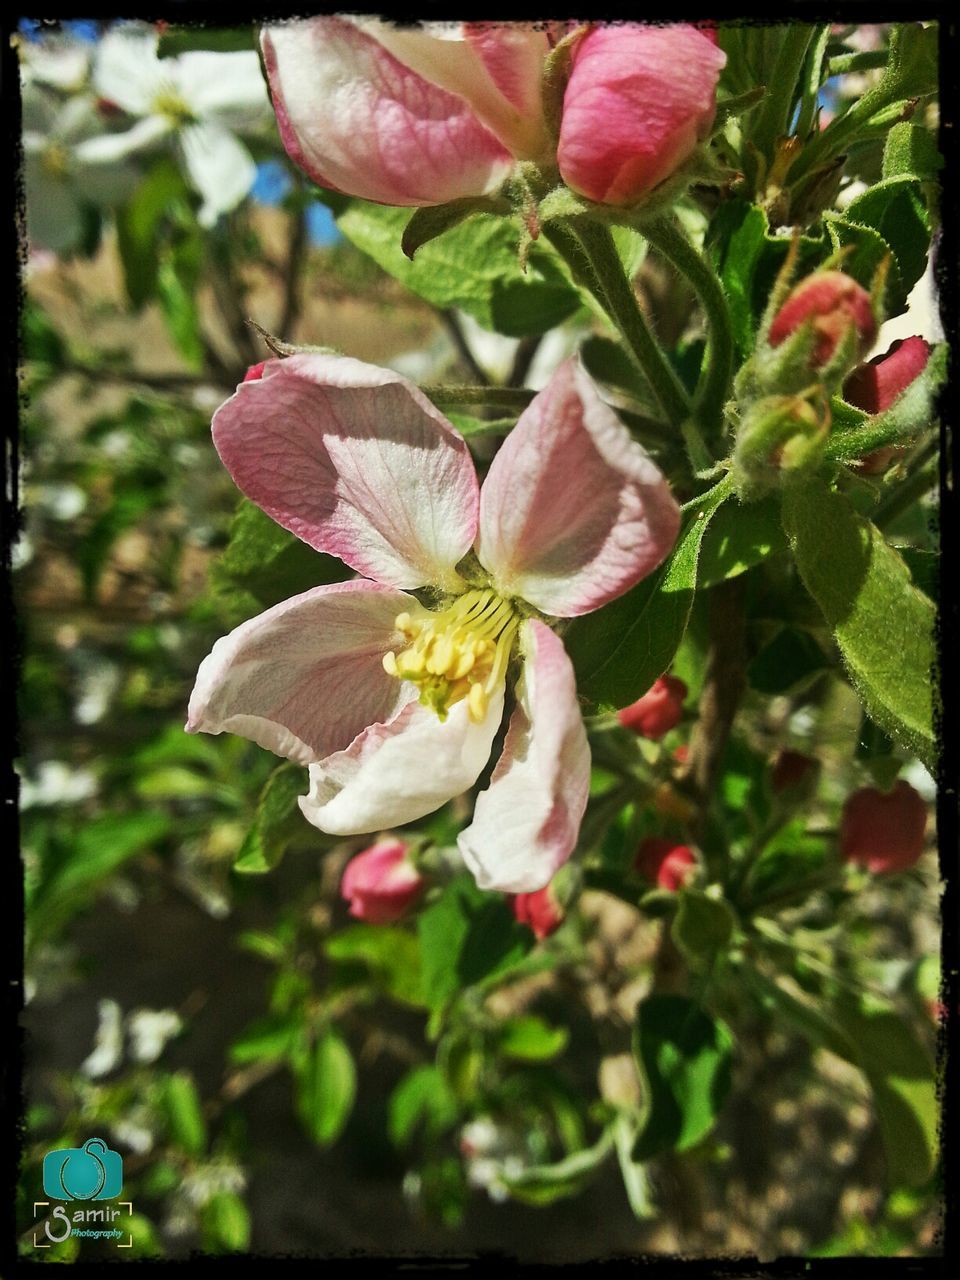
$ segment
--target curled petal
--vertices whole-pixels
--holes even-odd
[[[337,556],[358,571],[386,585],[410,589],[430,584],[453,589],[461,584],[454,567],[470,548],[476,532],[478,499],[476,474],[464,440],[416,387],[396,373],[344,357],[304,354],[266,362],[261,380],[245,381],[213,417],[213,440],[236,485],[272,518],[316,549]]]
[[[221,638],[200,667],[189,706],[187,732],[234,733],[251,739],[266,749],[306,765],[348,746],[369,724],[389,720],[411,694],[409,688],[383,671],[382,656],[403,639],[393,623],[398,614],[418,607],[413,597],[363,580],[318,587],[280,603]]]
[[[504,685],[492,694],[487,713],[481,724],[471,721],[465,699],[453,705],[442,723],[433,710],[411,700],[390,723],[370,725],[348,748],[310,767],[310,792],[298,802],[307,820],[324,832],[339,835],[363,834],[411,822],[435,810],[473,785],[489,757],[491,746],[503,713]]]
[[[478,554],[502,595],[521,597],[554,616],[574,616],[589,612],[616,598],[653,570],[671,550],[679,530],[680,510],[660,470],[635,441],[574,359],[564,362],[522,415],[492,463],[481,492]]]
[[[429,205],[494,191],[508,174],[513,160],[504,146],[481,122],[464,98],[435,84],[399,60],[372,35],[343,17],[321,17],[266,27],[262,36],[262,47],[281,138],[290,156],[317,184],[367,199],[393,205]]]
[[[542,889],[574,851],[588,795],[590,776],[590,751],[577,699],[573,668],[559,638],[545,624],[532,620],[524,624],[525,667],[517,689],[517,704],[510,721],[503,752],[494,771],[489,788],[478,795],[472,824],[459,836],[460,853],[482,889],[526,894]]]

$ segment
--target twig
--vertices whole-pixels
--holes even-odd
[[[457,318],[451,309],[441,309],[439,315],[462,360],[471,373],[477,383],[484,386],[491,384],[491,378],[478,362],[467,342],[461,326]]]

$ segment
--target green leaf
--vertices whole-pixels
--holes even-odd
[[[785,487],[783,502],[784,525],[803,581],[835,633],[845,666],[867,712],[889,735],[932,769],[935,757],[933,722],[934,606],[912,583],[906,564],[873,524],[857,514],[845,497],[830,490],[819,479]]]
[[[203,367],[204,349],[196,296],[196,274],[177,252],[163,253],[158,266],[155,285],[157,299],[163,314],[167,329],[175,346],[191,370],[198,371]]]
[[[736,577],[771,556],[786,550],[787,544],[782,528],[779,502],[774,496],[748,504],[732,501],[725,503],[715,513],[704,536],[700,553],[697,581],[698,588],[709,587],[725,579]]]
[[[189,1155],[197,1157],[205,1152],[207,1145],[207,1133],[199,1095],[192,1077],[187,1072],[179,1072],[168,1077],[165,1083],[164,1101],[174,1141]]]
[[[282,528],[245,497],[240,501],[230,526],[228,543],[216,565],[215,572],[217,579],[248,591],[266,608],[315,586],[347,580],[353,572],[338,559],[315,551],[290,532]]]
[[[163,59],[177,56],[187,52],[203,51],[223,53],[257,50],[256,30],[252,25],[235,28],[214,28],[169,26],[161,33],[158,44],[158,58]]]
[[[299,1019],[281,1015],[268,1015],[252,1022],[245,1029],[230,1045],[229,1054],[231,1062],[240,1065],[255,1061],[282,1058],[288,1054],[303,1026]]]
[[[302,766],[288,762],[279,766],[270,776],[260,795],[254,820],[234,863],[234,870],[243,874],[261,874],[273,869],[283,856],[292,834],[300,829],[303,821],[297,799],[304,793],[305,781]]]
[[[909,122],[899,122],[890,129],[885,142],[882,165],[882,179],[904,176],[913,177],[920,181],[935,181],[944,163],[933,134],[929,129]]]
[[[398,1146],[407,1145],[419,1123],[423,1125],[428,1139],[433,1139],[454,1126],[459,1119],[460,1108],[441,1071],[433,1063],[413,1068],[397,1085],[390,1097],[388,1115],[388,1132],[392,1142]]]
[[[307,1132],[319,1146],[327,1146],[335,1142],[344,1128],[353,1106],[356,1089],[356,1074],[353,1058],[347,1044],[336,1030],[329,1028],[320,1035],[315,1044],[302,1061],[295,1063],[297,1082],[296,1098],[298,1114]]]
[[[420,943],[417,936],[400,927],[358,923],[349,926],[326,940],[324,949],[328,957],[340,963],[359,962],[367,966],[375,984],[387,994],[400,1002],[417,1007],[423,1007]]]
[[[438,900],[420,914],[417,924],[422,956],[424,997],[432,1011],[442,1008],[449,999],[467,987],[502,974],[518,964],[532,947],[532,935],[527,928],[517,923],[505,901],[480,891],[470,875],[460,875],[447,885]]]
[[[495,200],[482,196],[461,198],[440,205],[424,206],[415,209],[405,226],[401,240],[401,247],[405,256],[412,260],[421,247],[453,228],[472,215],[482,212],[497,212]],[[509,212],[509,206],[504,204],[502,212]]]
[[[930,222],[919,181],[910,175],[900,175],[882,180],[853,200],[844,210],[846,221],[874,228],[893,251],[903,289],[908,293],[925,271],[930,237]]]
[[[529,1061],[541,1061],[548,1060],[563,1052],[569,1038],[569,1031],[564,1027],[553,1027],[536,1015],[526,1015],[513,1018],[502,1025],[498,1035],[498,1049],[504,1056]]]
[[[117,240],[127,294],[134,309],[138,310],[155,295],[160,262],[159,245],[161,230],[173,206],[179,201],[188,200],[188,188],[179,168],[170,157],[162,157],[152,167],[129,200],[116,211]]]
[[[747,668],[748,682],[752,688],[771,696],[787,693],[807,685],[812,678],[828,668],[830,664],[821,647],[808,631],[792,627],[784,627],[757,654]]]
[[[871,226],[856,223],[842,215],[829,212],[824,215],[824,222],[834,249],[849,248],[849,252],[843,261],[843,271],[858,281],[864,288],[869,290],[877,271],[885,260],[890,259],[884,297],[884,307],[887,315],[896,315],[903,311],[909,290],[904,284],[896,257],[891,247],[879,232]]]
[[[249,1247],[251,1232],[251,1221],[249,1212],[243,1200],[235,1192],[221,1191],[214,1195],[206,1204],[203,1211],[203,1226],[207,1247],[218,1252],[246,1252]]]
[[[541,239],[530,248],[526,274],[521,270],[518,255],[519,232],[514,220],[481,213],[451,228],[442,237],[422,246],[411,263],[401,247],[405,225],[410,216],[406,209],[378,206],[354,199],[337,218],[338,227],[349,240],[412,291],[440,308],[460,307],[486,328],[516,337],[546,332],[579,309],[580,300],[555,256]]]
[[[698,890],[687,889],[680,892],[678,909],[671,925],[671,935],[678,948],[694,967],[709,967],[727,950],[736,925],[735,913],[725,901]]]
[[[127,860],[155,845],[172,831],[173,823],[169,813],[146,810],[131,814],[103,814],[85,825],[76,838],[69,861],[59,872],[47,891],[54,896],[60,897],[87,887],[113,873]]]
[[[729,1089],[733,1039],[725,1023],[713,1018],[691,1000],[675,995],[650,995],[639,1004],[634,1031],[634,1051],[646,1088],[644,1121],[632,1157],[639,1162],[666,1150],[684,1151],[700,1142],[712,1129]]]
[[[782,829],[766,846],[750,870],[746,884],[752,895],[764,896],[773,892],[787,892],[808,882],[814,882],[827,865],[828,843],[821,837],[806,834],[807,820],[800,817]]]
[[[148,513],[161,507],[168,500],[163,484],[144,484],[138,476],[118,477],[109,506],[96,518],[75,549],[76,561],[82,576],[85,597],[88,602],[92,601],[112,548],[121,534],[140,523]]]
[[[686,509],[686,516],[674,550],[660,568],[618,600],[591,614],[575,620],[564,634],[564,643],[576,669],[578,692],[603,707],[625,707],[645,693],[659,676],[667,669],[683,637],[693,601],[701,543],[712,515],[730,493],[729,477]]]

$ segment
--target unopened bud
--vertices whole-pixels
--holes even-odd
[[[654,740],[659,740],[680,722],[683,712],[683,703],[688,693],[688,688],[682,680],[668,675],[660,677],[640,699],[617,713],[620,723],[640,736]]]
[[[513,913],[517,921],[528,926],[533,932],[536,938],[541,941],[554,932],[564,920],[564,912],[551,883],[535,892],[517,894],[513,897],[512,904]]]
[[[807,324],[812,328],[813,342],[808,361],[809,369],[822,369],[831,361],[840,343],[852,328],[855,336],[855,356],[859,357],[868,350],[876,338],[877,326],[870,295],[857,281],[842,272],[829,270],[816,273],[806,278],[792,290],[774,318],[768,336],[769,346],[776,348]]]
[[[426,883],[408,857],[408,845],[397,839],[389,839],[376,843],[354,856],[347,865],[341,884],[341,896],[350,903],[350,915],[373,924],[393,922],[403,917],[420,895]]]
[[[697,860],[690,847],[662,837],[649,837],[640,842],[634,862],[634,869],[659,888],[672,892],[678,891],[694,874]]]
[[[856,368],[848,377],[843,388],[843,395],[847,402],[873,416],[885,412],[925,369],[931,352],[930,346],[920,336],[913,336],[893,343],[887,352]],[[884,471],[901,449],[897,446],[884,446],[868,454],[860,460],[859,469],[864,474],[875,474]]]
[[[820,768],[819,762],[810,756],[790,750],[783,750],[778,755],[771,766],[770,779],[771,790],[776,794],[790,793],[791,798],[797,798],[801,792],[807,794],[815,787]]]
[[[891,874],[909,869],[917,862],[923,851],[928,807],[917,791],[904,780],[900,780],[888,793],[872,788],[863,788],[849,796],[844,806],[840,830],[840,853],[844,860],[862,865],[875,874]]]

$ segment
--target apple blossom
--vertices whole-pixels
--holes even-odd
[[[550,883],[535,892],[517,894],[513,899],[511,904],[514,916],[518,922],[528,925],[538,940],[543,940],[557,929],[564,919],[564,912]]]
[[[672,892],[678,891],[690,878],[696,866],[696,858],[690,847],[663,837],[649,837],[640,842],[634,862],[635,869],[659,888]]]
[[[922,796],[902,778],[887,792],[872,788],[862,788],[848,797],[843,809],[840,831],[840,854],[845,861],[861,864],[874,874],[890,874],[906,870],[915,864],[923,853],[927,808]]]
[[[637,200],[674,171],[706,135],[714,118],[717,79],[726,59],[710,36],[690,25],[598,24],[578,42],[564,99],[558,147],[550,138],[540,95],[546,60],[554,41],[571,23],[429,23],[406,29],[377,19],[335,16],[268,25],[260,37],[281,137],[290,157],[319,185],[381,203],[404,206],[430,205],[495,193],[518,160],[559,171],[572,188],[595,200],[621,204]]]
[[[350,915],[371,923],[387,923],[401,919],[423,891],[425,882],[408,857],[408,846],[402,841],[394,838],[380,841],[355,855],[347,865],[341,883],[341,894],[350,904]]]
[[[138,120],[127,132],[101,136],[80,145],[77,155],[86,162],[116,161],[173,139],[191,185],[204,198],[198,217],[202,226],[212,226],[220,215],[233,209],[249,191],[257,171],[252,157],[235,132],[256,129],[268,115],[270,107],[255,51],[223,53],[196,51],[165,59],[158,58],[156,29],[132,26],[113,29],[99,42],[92,79],[98,95]]]
[[[566,360],[526,409],[490,465],[481,492],[466,442],[418,388],[396,373],[344,357],[306,353],[266,361],[262,378],[244,382],[213,417],[213,442],[239,488],[271,517],[316,549],[338,556],[365,577],[310,589],[243,624],[216,644],[201,666],[189,707],[188,731],[235,732],[310,768],[310,791],[299,803],[308,820],[329,834],[362,834],[415,821],[473,786],[487,761],[503,715],[508,675],[519,658],[516,699],[499,760],[459,841],[460,852],[482,888],[518,893],[540,890],[573,851],[587,798],[590,760],[571,661],[544,616],[576,617],[612,601],[654,569],[674,546],[680,511],[661,472],[602,399],[576,359]]]
[[[620,205],[635,202],[668,177],[684,162],[709,132],[715,116],[717,81],[727,59],[710,34],[689,24],[651,25],[631,23],[597,25],[577,44],[564,97],[557,158],[561,174],[570,187],[594,201]]]
[[[683,712],[683,704],[688,692],[686,684],[680,679],[668,675],[660,677],[642,697],[629,706],[616,712],[620,723],[640,736],[655,740],[660,739],[680,722]]]
[[[814,273],[796,285],[778,311],[770,327],[769,342],[771,347],[778,347],[807,322],[812,324],[815,342],[808,362],[812,369],[822,368],[830,362],[839,344],[851,326],[855,329],[856,354],[863,355],[876,339],[877,327],[870,296],[856,280],[840,271],[828,270]]]

